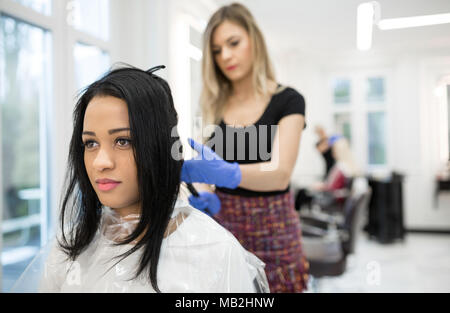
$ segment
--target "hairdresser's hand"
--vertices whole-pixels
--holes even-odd
[[[205,191],[206,192],[201,192],[199,193],[199,197],[196,197],[192,195],[189,197],[189,202],[192,206],[209,215],[212,216],[218,213],[219,212],[221,208],[221,204],[220,200],[216,194],[214,193],[209,192]]]
[[[230,163],[225,161],[208,147],[198,143],[189,138],[188,141],[191,147],[199,153],[198,156],[193,159],[184,161],[181,173],[181,180],[187,183],[191,183],[195,182],[200,183],[213,184],[219,187],[234,189],[239,186],[242,176],[238,163]]]
[[[334,135],[332,136],[328,139],[328,144],[330,147],[334,145],[334,143],[344,137],[340,135]]]

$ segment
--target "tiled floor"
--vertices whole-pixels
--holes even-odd
[[[359,292],[395,292],[421,292],[450,292],[450,235],[413,234],[409,233],[403,242],[398,242],[391,244],[381,244],[370,240],[362,233],[358,238],[355,255],[349,257],[346,271],[342,276],[334,278],[323,278],[316,281],[313,292]]]

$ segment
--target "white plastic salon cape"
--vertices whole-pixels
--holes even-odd
[[[211,293],[234,292],[239,293],[270,292],[264,270],[265,264],[254,255],[244,249],[233,235],[210,217],[194,208],[183,200],[178,199],[165,237],[162,243],[157,274],[158,287],[163,292],[206,292]],[[56,242],[43,249],[25,271],[13,288],[12,292],[155,292],[148,278],[147,272],[134,279],[142,250],[138,250],[118,263],[115,257],[129,250],[133,245],[118,246],[113,244],[129,235],[138,221],[139,215],[132,215],[122,218],[109,208],[104,206],[102,216],[101,225],[93,241],[83,253],[74,261],[69,261]]]

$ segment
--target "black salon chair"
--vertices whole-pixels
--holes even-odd
[[[362,213],[366,212],[368,203],[371,195],[371,190],[365,179],[361,179],[357,184],[353,184],[351,192],[344,204],[341,212],[333,211],[334,212],[323,211],[315,206],[314,210],[301,212],[302,242],[305,255],[310,264],[309,274],[315,279],[327,276],[338,276],[343,274],[346,268],[348,255],[354,253],[357,234],[359,232],[360,220]]]

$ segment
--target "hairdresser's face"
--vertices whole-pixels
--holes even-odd
[[[251,43],[248,33],[244,28],[232,22],[225,21],[217,27],[213,33],[212,38],[212,52],[216,63],[225,76],[231,81],[235,82],[243,79],[250,75],[253,64],[253,59]]]
[[[132,208],[139,207],[139,197],[137,175],[137,170],[130,135],[127,103],[122,100],[111,96],[102,96],[100,97],[94,97],[89,103],[86,110],[84,119],[82,140],[85,146],[84,159],[86,170],[90,181],[101,203],[114,209],[118,210],[128,211]]]

